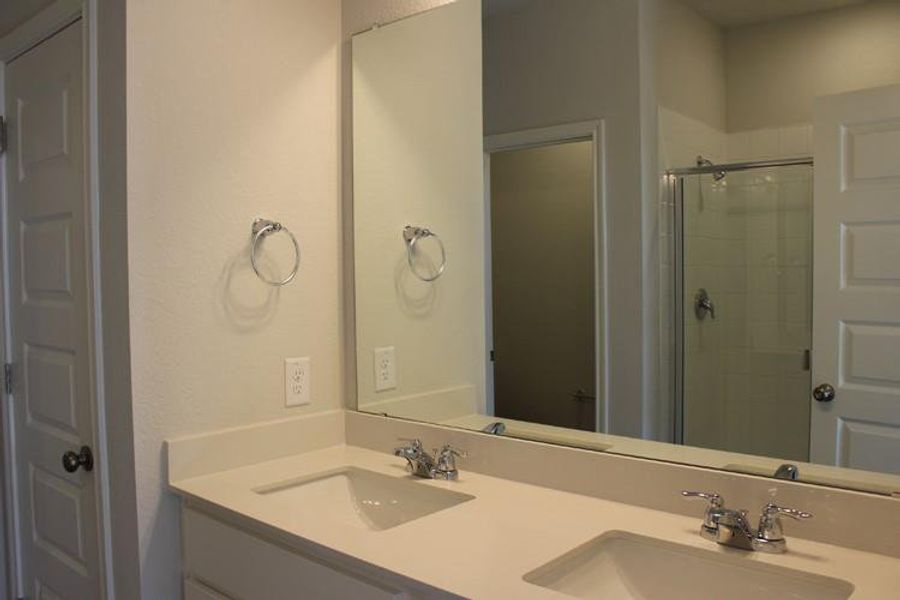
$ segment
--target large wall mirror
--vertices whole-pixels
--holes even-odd
[[[900,1],[826,0],[767,2],[748,0],[461,0],[413,3],[429,10],[355,34],[352,44],[353,189],[356,383],[357,409],[509,436],[885,494],[900,494]]]

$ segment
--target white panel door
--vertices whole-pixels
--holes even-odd
[[[94,445],[90,291],[87,196],[85,190],[85,154],[82,23],[76,22],[9,63],[6,68],[6,113],[10,124],[7,166],[8,212],[6,221],[11,351],[17,382],[13,393],[21,582],[27,599],[100,599],[96,470],[67,472],[62,462],[63,453]]]
[[[815,110],[814,284],[812,385],[831,384],[835,390],[833,400],[811,400],[811,458],[813,462],[900,474],[900,85],[819,98]]]

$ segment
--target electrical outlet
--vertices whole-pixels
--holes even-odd
[[[284,363],[285,389],[285,405],[289,407],[311,404],[311,364],[309,356],[301,358],[287,358]]]
[[[378,392],[397,388],[396,358],[395,349],[392,345],[391,347],[374,348],[374,361],[375,391]]]

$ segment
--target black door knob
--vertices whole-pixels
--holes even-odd
[[[94,461],[91,449],[87,446],[82,446],[78,454],[69,450],[62,455],[62,464],[65,471],[71,473],[76,472],[80,466],[86,471],[91,471],[94,465]]]
[[[812,396],[817,402],[830,402],[834,400],[836,395],[834,387],[827,383],[823,383],[814,388]]]

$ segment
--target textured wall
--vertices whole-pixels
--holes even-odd
[[[128,205],[132,380],[143,594],[147,598],[176,598],[180,596],[177,503],[164,489],[163,440],[178,435],[235,426],[343,405],[340,354],[338,113],[340,5],[329,0],[271,0],[262,11],[255,3],[165,0],[128,2]],[[249,270],[248,247],[251,220],[259,214],[281,220],[296,233],[303,249],[303,265],[294,283],[277,291],[263,285]],[[312,407],[286,410],[283,397],[283,358],[294,356],[312,357]],[[267,245],[271,268],[283,270],[291,264],[284,239],[273,238]]]
[[[811,123],[813,97],[900,82],[900,3],[882,1],[804,16],[766,24],[736,28],[728,31],[726,36],[727,94],[727,128],[729,132]]]

